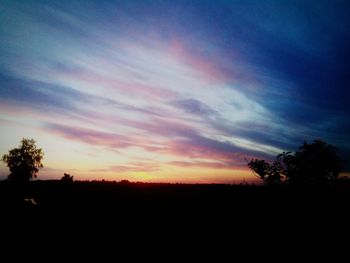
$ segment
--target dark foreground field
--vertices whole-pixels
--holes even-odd
[[[93,244],[106,243],[110,245],[119,242],[129,247],[140,246],[161,246],[175,249],[185,246],[191,250],[191,246],[226,245],[232,249],[236,246],[255,249],[262,248],[284,250],[287,245],[291,249],[299,249],[304,246],[308,252],[317,241],[326,247],[333,245],[338,248],[348,238],[350,217],[349,212],[350,191],[348,186],[337,186],[331,189],[317,190],[297,190],[283,187],[216,185],[149,184],[137,183],[83,182],[65,183],[58,181],[32,181],[29,185],[21,187],[2,181],[0,185],[0,225],[2,234],[8,231],[16,244],[23,236],[40,238],[41,242],[50,244],[47,240],[66,243]],[[206,252],[202,249],[200,253]]]
[[[0,181],[0,205],[3,210],[34,214],[56,213],[62,215],[77,215],[84,214],[94,216],[114,216],[119,219],[137,218],[147,220],[153,217],[166,216],[172,218],[193,218],[197,217],[206,218],[228,218],[234,222],[245,222],[250,221],[260,224],[270,220],[278,220],[296,217],[306,217],[315,215],[324,216],[342,217],[348,212],[350,197],[349,186],[336,186],[330,189],[316,190],[300,190],[283,187],[254,186],[242,185],[217,185],[213,184],[203,185],[169,184],[94,182],[82,182],[66,183],[59,181],[33,181],[24,186],[13,185],[5,181]]]

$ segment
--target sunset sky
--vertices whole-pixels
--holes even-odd
[[[258,158],[269,160],[283,151],[293,151],[305,141],[321,138],[338,147],[344,162],[350,160],[350,1],[278,1],[206,1],[155,1],[96,1],[32,1],[0,0],[0,156],[18,145],[22,137],[34,138],[46,154],[43,161],[45,168],[39,172],[39,179],[60,179],[65,171],[81,181],[93,179],[193,183],[224,183],[251,182],[256,178],[247,168],[247,160]],[[1,162],[0,179],[7,176],[9,169]]]

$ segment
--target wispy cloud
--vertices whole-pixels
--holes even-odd
[[[158,164],[154,164],[138,162],[129,162],[131,163],[127,163],[124,165],[115,165],[110,167],[110,170],[114,172],[152,172],[160,170],[160,165]]]
[[[92,0],[83,5],[72,3],[21,3],[9,0],[1,7],[6,9],[0,20],[6,26],[1,27],[0,58],[0,117],[22,123],[28,129],[35,129],[58,141],[99,147],[106,158],[109,171],[132,173],[137,170],[160,171],[167,165],[185,168],[193,172],[196,168],[243,169],[247,159],[255,157],[270,159],[281,150],[294,150],[302,141],[320,137],[340,145],[342,151],[348,152],[349,119],[347,64],[348,59],[347,44],[350,38],[346,32],[350,21],[345,15],[348,5],[341,11],[321,0],[318,12],[323,16],[311,16],[313,3],[256,3],[252,5],[241,3],[210,3],[203,5],[193,2],[186,4],[177,1],[160,3],[122,2],[98,4]],[[332,22],[337,13],[343,23],[339,26]],[[112,165],[115,158],[123,158],[119,166]],[[150,156],[150,165],[141,161],[146,155]]]
[[[114,148],[121,148],[128,147],[132,145],[129,138],[125,136],[108,133],[79,127],[75,127],[59,125],[55,124],[49,124],[45,127],[50,131],[66,138],[77,141],[81,141],[89,144],[106,146]]]

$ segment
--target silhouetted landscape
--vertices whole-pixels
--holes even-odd
[[[228,254],[239,248],[248,250],[256,245],[255,251],[263,250],[265,255],[277,255],[270,249],[271,245],[283,253],[285,246],[294,244],[292,248],[294,256],[303,253],[311,253],[311,244],[319,244],[327,247],[327,252],[333,246],[346,245],[339,240],[346,240],[349,230],[349,216],[350,184],[335,185],[332,189],[307,191],[295,190],[283,186],[215,185],[156,184],[150,183],[106,182],[99,181],[91,182],[77,181],[68,183],[56,180],[48,181],[30,181],[26,188],[16,187],[7,181],[0,181],[0,206],[2,233],[8,233],[14,240],[24,236],[37,239],[48,245],[61,243],[74,245],[93,246],[93,252],[98,245],[104,249],[120,243],[123,248],[141,247],[150,249],[155,246],[165,252],[176,250],[176,255],[181,255],[185,249],[195,253],[202,250],[205,245],[213,252],[225,246]],[[63,254],[72,253],[64,249]]]
[[[150,252],[157,254],[160,249],[150,241],[158,231],[157,241],[174,249],[163,261],[167,263],[183,243],[195,244],[189,236],[206,243],[227,243],[231,259],[235,259],[233,240],[252,251],[266,245],[262,253],[284,251],[278,262],[288,261],[304,241],[308,251],[314,243],[308,240],[324,240],[325,248],[316,245],[315,255],[327,250],[330,244],[347,243],[349,228],[350,186],[350,70],[350,1],[337,0],[239,1],[188,0],[110,1],[93,0],[75,1],[32,1],[12,0],[0,2],[0,233],[8,231],[14,240],[2,238],[19,253],[18,244],[34,244],[33,249],[44,255],[45,249],[28,240],[43,232],[42,241],[50,245],[49,239],[61,240],[57,250],[46,259],[50,262],[62,251],[73,251],[79,242],[68,244],[75,235],[80,240],[100,242],[104,240],[114,245],[112,261],[121,259],[116,241],[133,240],[128,244],[135,254],[140,254],[135,244],[154,246]],[[177,244],[171,247],[166,241],[173,241],[178,238]],[[93,232],[102,234],[100,238],[92,239]],[[302,256],[295,261],[310,261]],[[83,255],[89,254],[91,249],[85,249]],[[202,247],[200,253],[211,251]]]
[[[95,181],[91,182],[78,181],[69,183],[54,180],[50,181],[38,181],[30,181],[26,186],[15,185],[7,181],[0,181],[0,203],[2,210],[8,210],[33,214],[51,213],[63,216],[70,216],[82,214],[107,217],[115,215],[120,219],[137,218],[146,220],[160,216],[169,216],[172,220],[176,217],[194,218],[220,218],[234,222],[247,223],[247,221],[256,224],[265,224],[277,219],[276,217],[291,221],[291,217],[304,217],[313,216],[321,221],[323,216],[330,215],[335,218],[340,218],[348,213],[347,209],[350,198],[350,186],[349,182],[334,185],[331,189],[321,189],[307,190],[293,189],[283,186],[219,185],[214,184],[202,185],[140,183]]]
[[[247,164],[262,180],[261,185],[198,184],[171,184],[132,182],[125,180],[119,182],[113,181],[75,181],[73,176],[65,172],[61,180],[32,180],[42,166],[41,160],[43,156],[42,149],[38,149],[33,139],[22,139],[20,146],[11,150],[3,156],[3,161],[7,162],[11,173],[6,181],[0,181],[0,208],[9,215],[19,213],[26,217],[52,215],[65,218],[77,216],[90,219],[96,217],[104,219],[108,218],[129,224],[135,219],[150,222],[163,218],[170,222],[178,220],[212,220],[224,222],[228,224],[255,225],[262,225],[272,227],[281,227],[288,222],[295,224],[303,223],[307,220],[321,221],[331,215],[334,220],[344,220],[350,198],[350,180],[345,177],[339,178],[341,163],[337,155],[337,148],[322,141],[317,140],[312,143],[305,143],[293,154],[289,152],[278,155],[276,161],[271,165],[263,160],[252,160]]]

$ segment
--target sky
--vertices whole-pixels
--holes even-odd
[[[177,1],[146,0],[94,1],[34,1],[0,0],[0,155],[19,145],[21,138],[33,138],[45,154],[43,161],[44,167],[39,174],[39,179],[60,179],[66,172],[81,180],[123,180],[153,182],[207,183],[254,183],[257,179],[247,167],[247,161],[253,158],[271,160],[282,151],[294,151],[305,141],[322,139],[338,147],[344,163],[344,171],[349,173],[350,149],[350,15],[350,1],[296,1],[292,0],[240,1]],[[4,162],[0,164],[0,178],[7,178],[8,170]]]

